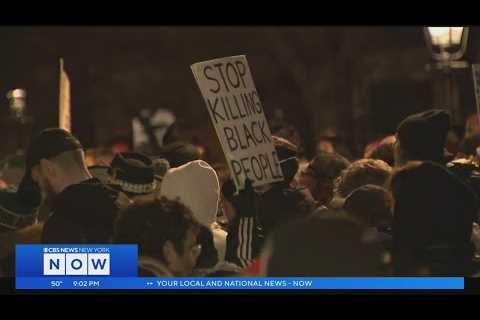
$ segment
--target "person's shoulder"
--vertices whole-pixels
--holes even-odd
[[[93,196],[97,197],[101,196],[118,194],[120,192],[109,185],[102,183],[99,179],[94,178],[75,184],[73,184],[64,189],[57,197],[58,198],[78,197],[89,196]]]
[[[68,187],[55,197],[53,209],[55,214],[68,212],[66,213],[70,214],[79,210],[85,210],[89,208],[99,209],[102,208],[113,208],[118,205],[116,202],[119,196],[120,192],[104,184],[96,179],[91,179],[80,183],[72,185]]]

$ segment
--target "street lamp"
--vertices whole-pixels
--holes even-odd
[[[452,69],[465,69],[469,67],[468,61],[461,60],[464,56],[467,49],[469,28],[468,27],[455,26],[451,27],[423,27],[427,47],[436,63],[426,66],[427,71],[434,69],[443,71],[443,84],[434,92],[438,92],[433,96],[438,97],[442,96],[434,103],[444,104],[450,108],[452,115],[452,119],[454,123],[460,125],[464,121],[463,112],[461,105],[460,92],[456,78],[464,73],[457,73]],[[436,78],[439,80],[442,78]],[[439,84],[442,82],[436,82]]]
[[[23,150],[23,143],[24,129],[32,124],[33,119],[27,113],[27,108],[26,103],[27,93],[25,89],[17,88],[11,90],[7,92],[6,96],[9,101],[10,118],[4,119],[5,123],[1,124],[10,126],[12,125],[17,134],[17,154]]]
[[[468,67],[468,64],[464,61],[457,61],[465,55],[467,47],[469,28],[467,27],[425,27],[424,32],[427,46],[433,58],[442,65],[455,68],[461,68]]]
[[[26,105],[26,91],[23,89],[15,89],[8,91],[8,92],[6,96],[8,98],[9,102],[9,107],[11,114],[14,118],[21,119],[22,119],[25,111]]]

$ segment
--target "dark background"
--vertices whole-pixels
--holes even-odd
[[[334,27],[265,27],[178,26],[128,27],[41,27],[0,27],[0,114],[5,115],[8,111],[7,90],[18,87],[27,89],[27,109],[36,121],[26,134],[24,144],[32,132],[37,132],[46,127],[57,126],[58,90],[58,58],[63,57],[70,77],[72,94],[72,130],[88,148],[104,144],[117,135],[131,135],[131,117],[142,108],[164,108],[172,110],[201,141],[209,145],[217,155],[221,152],[204,103],[189,67],[193,63],[220,57],[243,54],[247,56],[258,91],[267,115],[271,118],[275,109],[283,109],[287,119],[299,128],[307,145],[311,147],[314,137],[330,128],[343,138],[357,155],[365,144],[376,137],[393,132],[398,122],[408,114],[432,107],[449,107],[445,95],[445,75],[438,71],[427,71],[425,67],[431,60],[424,38],[422,27],[368,27],[364,26]],[[455,98],[465,116],[475,108],[471,69],[455,70],[451,76],[455,81]],[[16,131],[4,124],[1,129],[3,153],[14,151],[17,139]],[[466,60],[475,63],[479,54],[476,28],[471,28]]]

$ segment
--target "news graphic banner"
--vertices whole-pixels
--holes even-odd
[[[208,278],[193,277],[165,278],[139,277],[137,272],[138,250],[136,245],[16,245],[16,289],[61,289],[65,290],[84,289],[119,290],[275,290],[420,290],[464,290],[464,278],[434,277],[363,277],[355,278],[347,277],[309,278],[305,277],[265,278],[240,277]]]
[[[191,66],[192,71],[205,101],[207,109],[226,158],[237,189],[243,189],[245,178],[251,179],[254,187],[283,180],[283,175],[271,137],[271,132],[268,125],[261,102],[254,83],[247,60],[244,55],[240,55],[196,63]]]
[[[62,287],[66,288],[76,283],[75,281],[89,281],[94,277],[99,278],[95,281],[102,281],[107,277],[136,277],[138,273],[137,263],[138,257],[137,245],[47,245],[36,244],[32,245],[16,245],[16,255],[15,259],[16,265],[16,288],[19,289],[32,287],[42,289],[54,287]]]

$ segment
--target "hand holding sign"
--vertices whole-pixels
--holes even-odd
[[[243,189],[244,182],[247,178],[251,180],[254,187],[283,180],[283,176],[272,140],[271,133],[263,111],[263,108],[254,84],[247,61],[245,56],[233,56],[194,64],[191,67],[204,99],[213,124],[220,141],[237,189]]]

